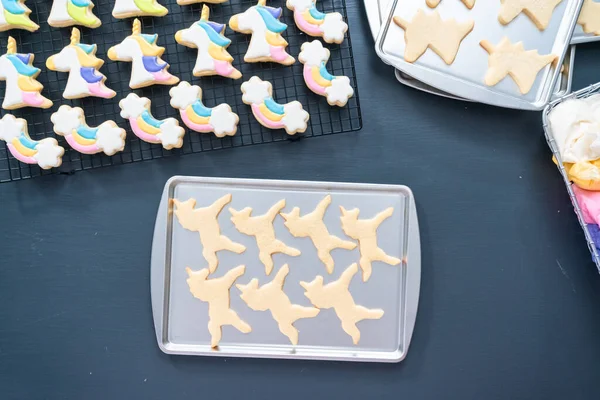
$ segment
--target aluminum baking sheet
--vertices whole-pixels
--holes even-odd
[[[413,64],[404,61],[404,31],[392,22],[393,15],[400,15],[410,21],[419,8],[428,10],[424,0],[391,0],[383,21],[375,46],[377,53],[384,61],[420,81],[448,93],[480,102],[503,107],[531,110],[541,110],[551,99],[555,85],[560,75],[560,70],[550,65],[542,70],[530,92],[525,95],[521,95],[514,81],[508,77],[492,88],[482,83],[488,66],[488,54],[480,47],[479,42],[484,39],[497,44],[505,35],[513,42],[524,41],[526,49],[536,49],[542,54],[552,53],[558,57],[559,65],[563,63],[582,2],[581,0],[564,0],[556,8],[551,22],[546,30],[541,33],[523,13],[505,27],[497,21],[500,2],[495,7],[477,1],[473,10],[468,10],[460,1],[444,1],[437,8],[444,19],[454,17],[461,22],[472,18],[475,22],[474,30],[463,40],[455,62],[448,67],[438,55],[429,50]]]
[[[175,176],[169,180],[164,189],[156,220],[151,261],[151,292],[154,321],[158,344],[163,352],[170,354],[386,362],[398,362],[404,358],[409,347],[416,317],[420,284],[420,250],[419,233],[414,197],[408,187],[396,185],[234,179]],[[218,349],[211,349],[207,323],[207,304],[192,297],[187,285],[186,265],[195,270],[206,267],[198,233],[184,230],[173,216],[170,199],[186,200],[191,197],[196,198],[199,206],[204,206],[230,192],[233,201],[224,208],[219,217],[221,232],[232,240],[245,245],[248,249],[240,255],[225,251],[219,252],[219,266],[214,275],[219,277],[232,267],[245,263],[247,272],[236,281],[243,284],[256,276],[261,285],[271,280],[281,265],[288,262],[290,270],[284,289],[293,303],[310,306],[299,281],[312,281],[316,275],[324,275],[326,283],[335,280],[351,264],[359,260],[359,250],[334,250],[335,268],[333,275],[328,275],[309,238],[293,238],[279,215],[274,221],[276,236],[288,245],[298,248],[302,253],[298,258],[278,254],[274,255],[275,268],[270,277],[265,276],[264,267],[259,260],[254,238],[239,233],[231,223],[228,208],[241,209],[248,206],[253,208],[254,215],[260,215],[279,200],[287,199],[286,212],[298,205],[303,214],[311,211],[326,194],[332,194],[332,203],[327,210],[324,220],[331,234],[345,237],[341,229],[339,206],[361,209],[361,218],[367,218],[392,205],[395,213],[378,228],[378,243],[387,253],[403,260],[397,267],[377,262],[373,264],[373,274],[368,282],[363,283],[359,273],[353,278],[350,289],[357,304],[370,308],[381,308],[386,312],[381,319],[358,322],[362,337],[355,347],[350,337],[343,331],[333,309],[322,310],[317,317],[299,320],[294,324],[300,330],[299,345],[292,346],[286,336],[280,333],[269,312],[253,311],[242,301],[235,286],[231,288],[231,307],[254,329],[246,335],[226,325]]]
[[[573,44],[577,44],[591,42],[600,40],[600,35],[588,34],[586,34],[583,30],[582,26],[578,24],[575,29],[572,38],[571,43]],[[600,2],[600,0],[595,0],[596,2]]]
[[[600,273],[600,255],[586,227],[581,209],[572,189],[571,184],[562,162],[561,156],[558,150],[549,121],[549,116],[551,112],[556,106],[569,99],[576,98],[586,98],[596,94],[600,94],[600,83],[599,83],[565,96],[552,102],[544,109],[543,116],[543,124],[545,136],[548,144],[554,156],[558,162],[557,166],[564,181],[570,198],[572,202],[578,220],[584,232],[585,238],[593,260]]]

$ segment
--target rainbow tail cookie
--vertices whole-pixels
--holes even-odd
[[[36,164],[43,169],[49,169],[53,167],[59,167],[62,162],[62,157],[64,154],[64,150],[54,138],[46,138],[39,140],[32,140],[28,133],[26,120],[20,118],[16,118],[10,114],[6,114],[0,121],[0,140],[5,141],[8,149],[13,156],[18,160],[27,164]]]
[[[253,114],[259,123],[264,126],[271,129],[285,129],[289,135],[293,135],[299,132],[304,132],[307,128],[307,123],[310,116],[303,108],[301,102],[295,101],[285,104],[280,104],[273,100],[272,95],[272,86],[270,82],[261,80],[258,76],[254,76],[242,84],[241,89],[243,93],[243,102],[251,106]]]
[[[121,109],[120,115],[129,121],[131,129],[136,136],[142,140],[149,143],[160,144],[166,149],[180,148],[183,144],[183,137],[185,134],[185,130],[179,126],[179,122],[174,118],[169,118],[162,120],[158,120],[153,117],[150,111],[151,102],[148,98],[140,97],[134,93],[130,93],[127,97],[119,102],[119,106]]]
[[[329,73],[326,68],[326,64],[330,56],[329,50],[323,47],[320,41],[315,40],[311,42],[306,42],[302,44],[299,56],[299,61],[304,64],[303,74],[305,82],[311,91],[322,96],[326,97],[329,105],[336,105],[342,107],[346,105],[348,100],[353,96],[354,91],[350,84],[349,78],[345,76],[334,76]]]
[[[337,12],[329,13],[323,13],[317,10],[315,4],[317,0],[287,0],[286,7],[294,12],[294,19],[298,28],[307,34],[316,37],[322,37],[325,42],[330,43],[335,43],[339,44],[343,42],[344,36],[348,29],[348,25],[344,22],[341,14]]]
[[[25,0],[2,0],[0,3],[0,31],[4,31],[12,29],[23,29],[32,32],[37,30],[40,27],[29,18],[31,11],[24,3]]]
[[[187,127],[197,132],[203,133],[214,132],[217,137],[231,136],[235,135],[239,121],[238,115],[233,112],[228,104],[220,104],[213,108],[206,107],[202,102],[202,91],[200,87],[195,85],[191,86],[188,82],[181,82],[178,86],[174,87],[170,90],[171,101],[170,102],[171,106],[179,110],[182,119]]]

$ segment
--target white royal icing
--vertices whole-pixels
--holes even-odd
[[[96,144],[100,150],[102,150],[106,155],[110,156],[124,149],[125,143],[125,131],[119,127],[112,121],[106,121],[98,127],[98,130],[96,134]]]
[[[136,118],[141,115],[144,111],[149,110],[150,105],[150,101],[147,97],[140,98],[136,93],[130,93],[126,98],[121,100],[119,103],[121,110],[120,114],[122,118],[128,119],[132,118]]]
[[[307,128],[307,122],[309,118],[309,114],[303,108],[301,103],[297,101],[293,101],[284,105],[284,110],[285,114],[281,121],[282,121],[288,134],[292,134],[298,132],[304,132]]]
[[[170,105],[176,109],[183,110],[190,105],[194,103],[197,99],[201,98],[202,91],[200,87],[196,85],[190,85],[187,81],[182,81],[176,86],[170,89],[169,94],[171,96]]]
[[[46,138],[39,141],[36,147],[36,154],[33,155],[33,157],[37,162],[39,166],[43,169],[47,169],[60,166],[62,162],[62,156],[64,153],[64,149],[58,145],[58,142],[53,138]]]
[[[267,98],[272,96],[272,86],[270,82],[261,80],[258,76],[252,76],[249,80],[245,82],[241,85],[241,89],[243,93],[243,102],[247,104],[259,104],[263,102]]]
[[[349,98],[353,97],[354,91],[352,87],[351,87],[349,78],[345,76],[337,76],[331,81],[332,85],[324,89],[327,95],[327,100],[329,104],[336,104],[340,106],[345,106]]]
[[[51,9],[48,21],[49,24],[53,24],[67,22],[74,22],[75,20],[68,14],[67,7],[67,0],[54,0]]]
[[[6,114],[0,121],[0,139],[7,142],[11,142],[15,138],[19,137],[25,130],[25,120],[20,118],[16,118],[10,114]]]
[[[330,53],[328,49],[323,47],[322,43],[318,40],[314,40],[312,41],[303,43],[298,58],[301,63],[308,65],[320,65],[321,62],[327,62],[330,56]]]
[[[0,26],[4,27],[4,26],[8,25],[8,24],[4,16],[4,9],[1,2],[0,3]]]
[[[244,58],[247,59],[253,59],[267,57],[271,57],[271,49],[269,44],[266,39],[266,35],[267,29],[262,18],[256,9],[256,6],[253,6],[244,12],[238,15],[238,26],[241,31],[251,31],[252,34],[249,46]]]
[[[304,11],[308,8],[312,7],[315,2],[312,0],[287,0],[286,4],[287,8],[293,11],[300,12]]]
[[[190,28],[182,30],[182,39],[187,42],[192,43],[197,47],[197,56],[195,65],[193,71],[195,73],[199,73],[207,71],[214,71],[215,69],[214,59],[210,55],[208,51],[211,42],[205,31],[197,23],[193,23]]]
[[[331,43],[340,43],[344,40],[344,35],[348,28],[348,25],[344,22],[341,14],[336,12],[327,14],[326,13],[323,23],[319,26],[323,33],[323,38],[326,42]]]
[[[119,44],[112,47],[116,54],[118,61],[132,62],[132,70],[129,85],[134,88],[144,85],[155,80],[154,76],[146,70],[143,64],[143,54],[136,40],[128,36]],[[158,62],[164,62],[162,59],[158,58]]]
[[[53,124],[54,131],[58,134],[63,135],[69,135],[83,123],[85,122],[82,108],[77,107],[73,108],[67,105],[61,105],[57,111],[51,115],[51,121]]]
[[[239,117],[231,111],[231,107],[226,104],[220,104],[215,107],[212,110],[211,116],[209,120],[209,124],[213,127],[213,131],[217,137],[223,137],[227,135],[234,135],[237,129],[237,125],[239,121]]]
[[[161,141],[164,148],[168,149],[174,147],[180,147],[185,131],[179,124],[175,118],[168,118],[163,121],[160,127],[161,132],[156,135]]]
[[[125,14],[135,14],[141,11],[135,4],[133,0],[116,0],[113,10],[113,16]]]
[[[23,104],[22,91],[18,85],[18,79],[19,75],[15,68],[5,55],[1,55],[0,58],[0,79],[6,80],[6,86],[4,98],[2,105],[3,108],[8,109]]]

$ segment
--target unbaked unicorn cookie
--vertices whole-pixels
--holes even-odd
[[[599,36],[600,34],[600,3],[593,0],[584,0],[584,2],[580,12],[578,22],[582,27],[585,33],[592,34]]]
[[[222,103],[213,108],[205,107],[202,101],[202,91],[200,87],[184,81],[179,83],[179,85],[170,89],[169,93],[171,97],[170,105],[179,110],[181,118],[187,127],[197,132],[204,133],[214,132],[217,137],[233,136],[236,132],[239,119],[238,115],[233,112],[228,104]]]
[[[0,31],[4,31],[14,29],[23,29],[32,32],[37,30],[40,27],[29,18],[31,11],[25,4],[25,0],[5,0],[0,2]]]
[[[0,140],[5,141],[8,149],[13,156],[18,160],[27,164],[36,164],[43,169],[49,169],[53,167],[59,167],[62,163],[62,157],[64,154],[64,150],[54,138],[46,138],[39,140],[32,140],[28,133],[27,121],[20,118],[16,118],[10,114],[5,114],[0,121]]]
[[[319,275],[311,282],[300,282],[300,285],[306,290],[305,295],[316,308],[325,309],[333,308],[337,316],[341,321],[343,330],[352,337],[352,340],[355,345],[360,341],[360,331],[355,324],[365,319],[380,319],[384,314],[383,309],[368,309],[355,303],[353,298],[349,290],[349,285],[353,277],[357,273],[358,268],[355,262],[343,272],[338,280],[325,285],[323,283],[323,277]]]
[[[51,120],[53,124],[53,129],[56,134],[63,136],[72,148],[83,154],[94,154],[102,152],[107,155],[110,156],[124,150],[126,134],[125,130],[117,126],[115,122],[111,120],[106,121],[96,127],[91,127],[86,124],[85,117],[83,110],[79,107],[74,108],[67,105],[61,105],[57,111],[51,115]]]
[[[94,44],[92,45],[80,43],[80,30],[73,27],[70,44],[62,49],[59,53],[51,56],[46,61],[47,68],[54,71],[69,72],[67,83],[62,96],[67,99],[76,99],[91,96],[105,98],[113,98],[117,93],[105,86],[106,77],[98,71],[105,61],[94,56],[98,47]]]
[[[48,108],[52,106],[53,102],[40,94],[44,86],[35,79],[39,74],[41,70],[33,66],[34,54],[21,54],[17,53],[16,40],[12,37],[8,37],[7,53],[0,57],[0,80],[6,81],[6,88],[2,108],[9,110],[25,107]]]
[[[120,115],[129,121],[131,129],[137,137],[146,142],[156,144],[161,144],[163,148],[169,150],[175,148],[180,148],[183,144],[183,138],[185,131],[179,124],[178,120],[174,118],[167,118],[163,120],[158,120],[152,116],[150,111],[151,103],[149,99],[144,97],[140,98],[136,93],[130,93],[127,97],[119,102],[119,106],[121,109]]]
[[[325,42],[330,43],[342,43],[344,39],[344,35],[348,29],[348,25],[344,22],[341,14],[337,12],[327,13],[323,13],[317,10],[316,5],[316,0],[287,0],[286,7],[294,12],[294,20],[299,29],[311,36],[318,37],[322,37]]]
[[[236,312],[230,308],[230,289],[237,278],[244,274],[245,270],[245,266],[241,265],[225,273],[224,277],[208,279],[209,271],[206,267],[199,271],[193,271],[188,267],[185,268],[188,275],[187,281],[190,291],[195,298],[208,303],[208,313],[209,317],[208,326],[209,333],[211,334],[211,347],[216,348],[220,341],[222,334],[222,326],[229,325],[234,327],[242,333],[247,333],[251,332],[251,326],[240,318]]]
[[[545,30],[551,21],[552,15],[556,7],[562,0],[501,0],[501,6],[498,19],[503,25],[507,25],[521,13],[523,13],[532,20],[539,30]]]
[[[243,60],[250,63],[255,62],[275,62],[286,65],[290,65],[294,63],[295,59],[287,53],[285,49],[288,43],[280,34],[287,29],[287,25],[279,21],[282,14],[282,7],[276,8],[266,6],[266,0],[258,0],[258,4],[251,7],[243,13],[237,14],[231,17],[229,23],[230,28],[234,31],[252,35],[248,49]]]
[[[179,79],[168,72],[169,65],[160,58],[166,49],[157,45],[158,34],[150,35],[141,33],[141,22],[136,18],[133,23],[132,34],[124,39],[121,43],[112,47],[108,51],[108,58],[114,61],[119,61],[132,62],[132,70],[129,85],[132,89],[146,87],[154,84],[171,85],[178,83]]]
[[[317,94],[326,97],[329,105],[345,106],[347,102],[353,95],[354,91],[350,84],[349,78],[345,76],[334,76],[327,71],[326,64],[330,56],[330,51],[322,45],[320,41],[315,40],[311,42],[306,42],[302,44],[300,53],[298,57],[299,61],[304,64],[303,74],[305,82],[310,90]]]
[[[79,25],[91,28],[98,28],[101,24],[100,19],[93,14],[92,9],[94,5],[91,0],[53,0],[52,6],[48,20],[48,25],[55,27],[67,27],[75,25]]]
[[[261,80],[258,76],[254,76],[240,86],[243,93],[243,103],[250,105],[254,116],[261,125],[271,129],[285,129],[288,135],[293,135],[297,133],[306,131],[309,118],[309,114],[303,109],[302,104],[298,101],[293,101],[286,104],[280,104],[273,100],[272,93],[272,86],[270,82]]]
[[[435,8],[440,4],[441,0],[426,0],[426,4],[431,8]],[[475,4],[475,0],[462,0],[463,4],[469,9],[471,9],[473,8]]]
[[[112,12],[113,18],[122,19],[134,17],[148,16],[159,17],[166,15],[168,13],[168,9],[161,5],[155,0],[115,0],[115,4]]]

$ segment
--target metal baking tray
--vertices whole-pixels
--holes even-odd
[[[586,32],[585,34],[581,25],[577,25],[575,29],[571,40],[571,44],[578,44],[591,42],[598,41],[600,40],[600,35],[586,34]]]
[[[420,240],[414,197],[408,187],[398,185],[235,179],[175,176],[166,183],[158,211],[153,240],[151,263],[151,298],[157,341],[161,350],[169,354],[245,357],[384,362],[399,362],[406,356],[415,324],[420,286]],[[244,284],[256,277],[261,285],[272,280],[277,270],[285,263],[289,264],[290,272],[286,279],[284,289],[292,303],[310,306],[299,281],[312,281],[316,275],[322,275],[327,283],[334,280],[351,264],[359,260],[359,250],[334,250],[335,268],[332,275],[328,275],[309,238],[295,238],[288,231],[281,216],[277,216],[274,222],[276,237],[288,245],[299,249],[303,253],[298,257],[274,254],[274,271],[268,278],[258,257],[255,238],[238,233],[230,220],[229,206],[239,210],[248,206],[253,208],[253,215],[260,215],[281,199],[286,199],[285,213],[298,206],[302,215],[312,211],[324,195],[331,194],[332,202],[326,211],[324,220],[331,234],[347,239],[341,228],[339,206],[360,208],[360,218],[368,218],[390,206],[394,207],[394,214],[378,227],[378,243],[387,253],[403,260],[398,266],[392,266],[377,262],[373,264],[373,274],[365,284],[359,273],[352,280],[350,290],[357,304],[370,308],[381,308],[386,312],[381,319],[358,322],[362,337],[355,347],[332,309],[323,309],[316,317],[298,320],[295,325],[300,332],[298,346],[292,346],[286,336],[280,333],[269,312],[252,311],[241,299],[239,289],[231,287],[231,308],[252,326],[252,332],[244,334],[229,326],[224,327],[222,339],[217,349],[211,349],[207,322],[207,304],[194,298],[188,289],[186,267],[197,270],[207,267],[197,232],[185,231],[174,217],[170,199],[186,200],[191,197],[198,199],[197,207],[202,207],[229,193],[233,196],[231,203],[225,206],[218,218],[222,234],[247,247],[246,251],[240,255],[225,251],[219,252],[219,265],[213,276],[219,277],[235,266],[245,263],[247,272],[235,282]]]
[[[471,18],[475,20],[475,26],[472,32],[463,40],[455,62],[448,67],[436,54],[429,50],[415,63],[409,63],[403,60],[404,46],[404,31],[392,22],[393,15],[400,15],[409,21],[419,8],[428,9],[424,0],[391,0],[375,45],[376,51],[382,60],[420,81],[450,94],[480,102],[503,107],[530,110],[541,110],[550,100],[561,70],[550,65],[541,71],[536,82],[528,94],[521,96],[515,83],[508,77],[494,87],[488,87],[482,81],[488,67],[488,55],[479,45],[480,40],[486,39],[495,44],[507,35],[513,42],[524,40],[526,49],[536,49],[542,54],[552,53],[558,57],[558,66],[563,63],[582,2],[582,0],[567,0],[560,3],[553,13],[553,18],[546,31],[540,32],[528,18],[522,14],[505,27],[497,22],[498,7],[485,7],[477,4],[470,11],[459,1],[442,2],[437,8],[443,18],[455,17],[459,22]]]
[[[584,232],[587,244],[593,260],[600,273],[600,255],[586,226],[581,209],[572,189],[572,185],[564,168],[560,154],[554,138],[552,130],[549,121],[549,116],[551,112],[556,106],[569,99],[576,98],[586,98],[596,94],[600,94],[600,83],[599,83],[565,96],[550,103],[544,110],[542,115],[543,121],[544,133],[548,144],[553,154],[557,161],[557,166],[564,181],[578,220]]]

